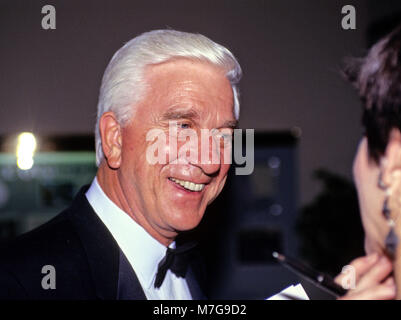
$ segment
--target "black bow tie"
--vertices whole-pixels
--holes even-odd
[[[174,249],[168,247],[164,258],[160,261],[158,265],[158,269],[154,285],[155,288],[160,288],[163,282],[168,269],[169,269],[175,274],[179,277],[185,278],[188,267],[190,260],[190,251],[198,244],[195,242],[190,242],[182,245]]]

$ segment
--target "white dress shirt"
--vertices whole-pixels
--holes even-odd
[[[91,206],[110,232],[131,265],[143,289],[148,300],[177,300],[181,299],[188,300],[192,299],[186,280],[177,276],[168,269],[166,276],[160,288],[155,288],[154,283],[159,262],[164,258],[167,248],[151,236],[137,223],[126,213],[108,198],[99,185],[96,176],[86,194],[86,196]],[[175,241],[170,245],[171,249],[175,247]]]

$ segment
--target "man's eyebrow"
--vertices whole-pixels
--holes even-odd
[[[187,119],[200,121],[201,117],[197,110],[196,110],[192,108],[186,109],[182,109],[172,108],[168,110],[162,115],[162,120],[166,120],[168,121],[172,120]],[[230,120],[223,123],[223,124],[218,127],[218,129],[223,128],[229,128],[236,129],[238,126],[238,121],[236,120]]]
[[[163,114],[162,119],[163,120],[172,120],[187,119],[198,120],[201,118],[200,117],[199,113],[195,110],[191,108],[192,109],[185,109],[181,110],[179,109],[173,108],[169,110],[168,110]]]
[[[226,121],[223,125],[219,126],[219,128],[217,129],[224,128],[230,128],[234,129],[238,128],[238,121],[236,120],[229,120],[231,121]]]

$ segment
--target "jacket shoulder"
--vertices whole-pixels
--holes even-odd
[[[83,247],[73,225],[68,217],[70,209],[67,209],[45,224],[3,245],[0,251],[0,298],[22,298],[49,299],[54,298],[58,299],[67,298],[71,295],[76,298],[88,291],[89,286],[88,279],[88,268]],[[48,285],[54,280],[53,286]]]

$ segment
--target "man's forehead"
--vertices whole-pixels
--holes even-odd
[[[203,110],[199,106],[205,107],[213,103],[213,111],[220,111],[219,114],[224,117],[226,121],[235,120],[233,113],[233,108],[234,102],[232,88],[230,83],[222,69],[207,62],[181,58],[179,59],[173,59],[163,63],[148,66],[146,70],[146,79],[148,87],[148,98],[162,100],[163,110],[158,110],[163,112],[163,118],[170,119],[188,118],[199,119],[204,117],[204,111],[210,112],[211,110]]]

